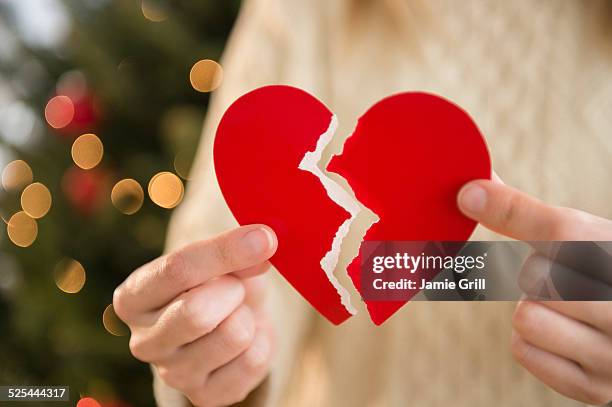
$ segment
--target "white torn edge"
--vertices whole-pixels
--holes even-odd
[[[345,287],[341,285],[334,273],[336,267],[340,259],[342,242],[349,232],[351,225],[361,212],[362,208],[356,200],[338,184],[324,173],[324,172],[319,166],[325,149],[332,140],[338,125],[338,121],[336,115],[332,115],[329,127],[318,139],[315,150],[307,152],[297,168],[311,173],[317,177],[324,187],[330,199],[350,213],[350,218],[343,222],[337,231],[335,235],[330,249],[321,260],[320,264],[328,279],[336,290],[340,297],[341,303],[351,315],[355,315],[357,312],[356,308],[351,304],[350,294]]]
[[[380,217],[368,207],[361,203],[354,194],[352,188],[346,179],[337,173],[331,173],[335,176],[338,177],[339,181],[335,181],[342,189],[350,191],[349,197],[359,206],[359,211],[351,223],[351,227],[355,229],[349,237],[348,247],[344,249],[344,254],[348,256],[346,268],[359,256],[361,247],[368,232],[374,225],[380,221]],[[340,149],[332,154],[325,166],[335,157],[343,154],[345,146],[357,131],[358,125],[353,130],[343,141]]]

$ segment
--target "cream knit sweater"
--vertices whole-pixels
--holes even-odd
[[[612,3],[608,1],[546,0],[461,0],[412,1],[402,0],[246,0],[224,57],[225,78],[211,105],[187,198],[174,217],[169,236],[168,251],[236,225],[220,194],[211,162],[211,145],[219,117],[235,98],[259,85],[283,83],[303,87],[324,101],[340,118],[339,134],[350,132],[361,112],[383,96],[405,90],[424,90],[446,96],[465,108],[479,125],[490,146],[494,167],[505,182],[551,203],[575,207],[612,219]],[[274,271],[270,274],[270,312],[277,321],[279,347],[270,376],[244,404],[251,406],[347,406],[572,406],[580,404],[563,398],[532,377],[512,359],[509,349],[512,303],[449,303],[417,302],[409,303],[380,328],[372,326],[365,311],[336,328],[315,313]],[[161,407],[187,405],[182,396],[156,379],[156,396]],[[480,239],[501,238],[479,228],[474,237]]]

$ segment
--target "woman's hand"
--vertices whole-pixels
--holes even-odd
[[[264,309],[264,283],[261,274],[269,268],[268,260],[275,252],[277,245],[276,237],[270,228],[260,225],[252,225],[239,228],[202,242],[192,244],[180,250],[157,259],[135,271],[116,289],[113,302],[116,313],[131,329],[130,349],[135,357],[153,365],[164,382],[182,392],[197,406],[219,406],[233,404],[245,398],[266,376],[273,347],[272,331]]]
[[[590,404],[603,404],[612,400],[612,302],[576,302],[523,300],[517,305],[513,320],[512,351],[518,361],[529,371],[543,382],[565,396]],[[612,241],[612,222],[577,210],[550,206],[499,182],[479,180],[469,183],[463,187],[458,196],[458,205],[464,214],[494,231],[519,240],[530,241],[556,241],[571,240]],[[600,270],[600,273],[612,274],[611,270]],[[534,262],[530,262],[526,267],[533,267]]]

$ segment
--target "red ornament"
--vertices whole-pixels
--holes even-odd
[[[93,95],[88,93],[73,101],[75,109],[75,113],[74,118],[69,127],[69,131],[76,133],[81,133],[87,131],[91,131],[98,121],[99,117],[99,110]]]
[[[62,188],[65,195],[70,204],[83,216],[91,216],[96,212],[107,202],[107,198],[110,192],[110,179],[109,175],[105,170],[98,168],[91,170],[85,170],[75,167],[71,167],[65,173],[62,180]]]
[[[57,95],[53,96],[46,105],[45,112],[45,118],[48,124],[59,134],[66,137],[72,138],[84,132],[90,132],[94,130],[101,117],[100,109],[95,97],[86,86],[84,83],[73,83],[68,82],[62,84]]]
[[[85,397],[80,399],[77,403],[76,407],[101,407],[100,403],[96,400],[93,398],[89,397]]]

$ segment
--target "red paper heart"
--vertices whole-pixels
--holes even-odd
[[[474,122],[462,109],[442,98],[427,93],[402,93],[384,99],[373,106],[360,118],[355,131],[346,142],[342,154],[333,158],[326,169],[335,172],[347,179],[359,201],[379,216],[380,220],[369,229],[363,240],[372,241],[387,240],[408,241],[463,241],[468,239],[476,226],[475,222],[462,215],[456,204],[456,196],[461,187],[470,180],[490,178],[491,172],[489,154],[484,140]],[[406,302],[394,301],[365,301],[373,322],[378,326],[396,312]],[[356,287],[360,292],[360,259],[358,255],[347,269]],[[429,273],[428,278],[432,279],[436,275]]]
[[[321,268],[320,261],[329,249],[338,228],[350,216],[345,210],[330,200],[321,183],[314,175],[298,168],[306,152],[314,150],[319,138],[329,127],[333,115],[324,105],[311,95],[298,89],[284,86],[272,86],[257,89],[237,99],[226,111],[218,127],[214,147],[214,159],[217,178],[227,204],[240,224],[262,223],[268,225],[276,232],[279,244],[276,254],[272,257],[271,262],[293,287],[322,314],[336,325],[349,318],[350,314],[340,302],[337,292]]]
[[[338,229],[351,215],[329,198],[322,183],[315,175],[298,168],[307,152],[314,151],[320,136],[329,129],[333,114],[319,101],[304,91],[289,86],[269,86],[254,90],[235,101],[225,113],[218,127],[214,148],[215,169],[220,187],[228,205],[240,224],[263,223],[273,228],[278,235],[279,247],[271,262],[295,289],[316,309],[334,324],[339,324],[351,316],[341,302],[339,294],[321,266],[321,260],[330,249]],[[382,100],[362,116],[353,135],[347,140],[343,154],[333,159],[327,168],[345,177],[360,201],[379,216],[380,220],[366,234],[365,240],[467,240],[476,224],[462,215],[456,207],[456,195],[460,187],[470,179],[490,178],[490,161],[485,143],[477,128],[467,114],[455,105],[438,97],[422,93],[403,93]],[[372,319],[377,324],[382,323],[406,302],[366,302]],[[349,274],[359,291],[359,260],[358,256],[349,267]]]

